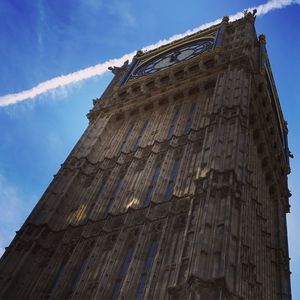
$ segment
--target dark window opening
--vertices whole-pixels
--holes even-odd
[[[174,132],[176,122],[178,118],[179,114],[179,109],[176,109],[176,110],[172,118],[171,122],[167,136],[167,140],[169,140],[172,136]]]
[[[125,277],[131,260],[133,252],[133,248],[132,246],[128,248],[128,249],[124,259],[123,260],[121,267],[119,271],[118,277],[116,280],[113,291],[112,296],[112,300],[118,299],[119,294],[122,287],[123,282]]]
[[[124,139],[118,152],[117,155],[118,156],[122,153],[124,149],[128,139],[132,131],[133,127],[133,125],[132,125],[127,132],[127,133]]]
[[[157,241],[153,240],[152,240],[148,249],[148,251],[145,264],[144,265],[137,290],[136,297],[135,299],[137,300],[141,300],[143,297],[144,292],[147,280],[151,272],[152,267],[155,256],[157,251],[158,243]]]
[[[195,104],[192,104],[189,114],[188,118],[185,125],[184,133],[185,135],[188,134],[191,128],[191,125],[193,116],[195,109]]]
[[[124,178],[120,178],[117,183],[110,198],[105,210],[104,215],[105,219],[107,217],[110,210],[112,206],[113,202],[117,195],[123,184]]]
[[[165,201],[170,200],[173,194],[174,187],[175,183],[179,168],[180,164],[180,160],[178,159],[176,159],[173,165],[173,166],[170,179],[168,183],[168,184],[165,196]]]
[[[157,166],[155,169],[154,173],[152,177],[151,182],[148,188],[145,199],[144,200],[144,207],[148,205],[150,202],[152,198],[153,191],[157,182],[160,172],[160,166]]]
[[[135,152],[140,144],[140,142],[144,133],[146,129],[148,124],[148,120],[146,121],[145,122],[141,130],[137,139],[133,148],[133,149]]]

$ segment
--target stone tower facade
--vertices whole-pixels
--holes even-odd
[[[88,115],[90,124],[1,259],[0,266],[0,299],[198,299],[202,300],[271,299],[291,299],[289,263],[286,222],[286,214],[289,210],[287,179],[289,170],[286,123],[283,118],[266,50],[264,35],[257,37],[254,26],[255,14],[246,13],[243,18],[230,23],[227,17],[219,24],[148,52],[138,51],[132,62],[126,63],[120,68],[110,68],[115,76],[101,98],[94,100],[94,106]]]

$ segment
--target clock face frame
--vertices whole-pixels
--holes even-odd
[[[185,44],[179,46],[166,51],[163,53],[154,57],[143,63],[135,68],[132,73],[132,77],[138,77],[147,75],[155,73],[159,71],[164,70],[172,66],[181,62],[189,60],[197,56],[207,50],[213,48],[215,40],[214,38],[207,38],[198,40]]]

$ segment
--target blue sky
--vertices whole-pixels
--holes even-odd
[[[0,96],[27,90],[46,80],[80,70],[132,52],[158,41],[218,19],[225,15],[231,15],[266,2],[237,0],[231,1],[199,1],[193,0],[177,1],[97,0],[0,0]],[[112,77],[109,72],[80,82],[62,87],[28,100],[0,108],[0,207],[1,211],[0,226],[0,255],[10,241],[46,188],[87,125],[86,113],[92,108],[92,99],[100,96]],[[300,146],[299,138],[300,122],[300,56],[300,5],[295,4],[274,10],[263,16],[258,16],[256,22],[257,33],[265,33],[267,37],[267,48],[284,115],[289,125],[289,145],[296,158],[291,161],[292,173],[289,177],[289,185],[293,195],[290,200],[291,213],[288,217],[291,264],[294,299],[300,298],[300,289],[296,284],[300,279],[300,244],[299,240],[300,216],[299,160]]]

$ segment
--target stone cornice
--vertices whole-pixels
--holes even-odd
[[[198,71],[194,72],[190,69],[196,64],[192,61],[187,62],[179,66],[173,68],[167,71],[164,71],[154,77],[148,77],[142,80],[136,85],[138,83],[123,85],[112,97],[100,99],[94,103],[95,105],[88,115],[90,122],[92,122],[97,118],[100,113],[105,114],[112,114],[127,111],[135,108],[141,105],[145,105],[145,98],[147,99],[146,103],[149,103],[157,101],[164,97],[170,97],[170,93],[174,95],[177,93],[186,91],[186,85],[190,86],[190,89],[201,86],[205,87],[210,81],[214,80],[219,73],[228,69],[228,63],[234,67],[241,67],[253,73],[259,72],[248,55],[242,53],[243,47],[221,53],[217,51],[212,55],[208,56],[200,62],[196,63],[198,67]],[[181,77],[176,78],[176,74],[180,74],[181,71],[184,78],[185,73],[189,76],[185,79]],[[169,78],[169,83],[165,84],[160,81],[167,77]],[[149,88],[146,85],[151,82],[155,84]],[[133,88],[135,84],[138,88],[136,93]],[[232,51],[235,51],[235,55],[232,55]]]
[[[209,115],[209,120],[207,124],[196,130],[192,128],[188,135],[173,135],[171,139],[163,142],[156,140],[152,144],[145,147],[139,146],[135,152],[123,153],[119,157],[105,158],[101,161],[93,162],[86,157],[80,157],[72,156],[61,166],[65,169],[71,169],[69,170],[79,169],[83,174],[88,176],[93,174],[100,169],[105,170],[113,168],[116,165],[123,165],[135,160],[144,159],[145,155],[142,153],[145,151],[147,156],[151,153],[156,154],[167,151],[169,149],[173,149],[197,142],[203,138],[201,134],[208,128],[217,124],[221,118],[228,121],[235,119],[237,119],[243,128],[248,129],[247,121],[246,117],[243,113],[241,107],[237,105],[230,106],[222,104],[216,112]],[[96,170],[90,173],[85,171],[85,164],[86,164]],[[157,148],[157,146],[161,146],[156,150],[154,152],[153,148]],[[136,157],[134,153],[140,153]],[[233,110],[235,114],[232,113]]]
[[[171,200],[168,201],[156,202],[151,201],[149,205],[145,207],[133,208],[132,207],[121,213],[115,214],[109,213],[107,217],[96,220],[89,219],[88,221],[78,225],[69,224],[63,228],[59,229],[55,229],[46,223],[37,224],[29,222],[20,230],[17,233],[18,238],[25,243],[31,243],[35,241],[41,241],[42,239],[40,233],[45,231],[66,236],[64,239],[68,239],[67,236],[72,236],[73,233],[79,232],[77,240],[82,239],[86,239],[98,237],[104,234],[111,234],[125,228],[132,228],[147,223],[155,223],[166,219],[171,216],[175,217],[183,215],[186,215],[189,210],[191,201],[194,196],[187,196],[179,197],[173,196]],[[38,234],[34,235],[35,229]]]

